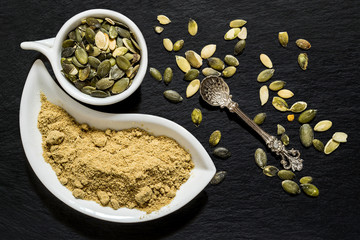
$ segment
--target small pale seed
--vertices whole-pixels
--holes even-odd
[[[164,28],[160,26],[154,26],[154,31],[158,34],[159,34],[163,32]]]
[[[274,74],[275,70],[273,69],[266,69],[261,72],[259,74],[257,78],[257,81],[260,82],[265,82],[269,80]]]
[[[200,68],[202,66],[203,62],[203,61],[200,55],[196,53],[196,52],[192,50],[189,50],[185,52],[185,57],[188,62],[189,62],[192,67],[196,68]]]
[[[299,181],[301,184],[305,184],[310,183],[314,180],[313,179],[311,176],[306,176],[302,177]]]
[[[291,91],[287,89],[283,89],[279,91],[278,92],[277,94],[281,97],[286,99],[290,98],[294,96],[294,93]]]
[[[276,176],[278,171],[280,170],[274,166],[270,165],[268,165],[264,167],[263,170],[263,174],[267,176],[272,177]]]
[[[173,103],[178,103],[182,101],[183,99],[180,95],[180,94],[173,90],[165,90],[163,94],[166,99]]]
[[[210,75],[216,76],[220,76],[221,74],[220,72],[212,68],[206,67],[208,68],[205,68],[202,70],[202,74],[205,76],[212,76]]]
[[[283,47],[287,47],[288,41],[289,41],[289,37],[287,32],[279,32],[278,37],[280,43]]]
[[[164,71],[163,78],[164,78],[164,82],[165,84],[169,84],[172,81],[173,77],[173,71],[171,67],[167,67]]]
[[[347,140],[348,135],[346,133],[342,132],[335,132],[332,137],[333,140],[340,143],[344,143],[348,141]]]
[[[171,21],[167,16],[163,15],[158,15],[157,17],[157,21],[158,20],[160,24],[165,25],[169,24]]]
[[[327,131],[327,130],[331,128],[332,124],[333,123],[329,120],[323,120],[319,122],[314,126],[314,131],[321,132]]]
[[[185,72],[184,79],[184,80],[189,81],[191,81],[195,79],[199,76],[199,70],[195,69],[190,69],[186,74]]]
[[[215,185],[216,185],[222,182],[224,179],[227,173],[226,171],[218,171],[211,180],[210,183],[210,184]]]
[[[163,44],[165,49],[170,52],[173,50],[173,45],[172,41],[168,38],[164,38],[166,39],[163,39]]]
[[[267,162],[267,156],[265,152],[262,148],[257,148],[254,155],[256,165],[263,169],[266,166]]]
[[[222,74],[225,78],[229,78],[233,76],[236,72],[236,67],[232,66],[230,66],[226,67],[223,71]]]
[[[268,87],[265,85],[264,85],[260,88],[259,93],[259,94],[261,105],[262,106],[266,104],[269,98],[269,94]]]
[[[277,125],[277,135],[283,135],[281,134],[285,133],[285,129],[282,125],[278,124]]]
[[[246,27],[242,27],[238,35],[236,36],[240,39],[241,39],[245,40],[247,37],[247,28]]]
[[[217,145],[221,139],[221,132],[218,130],[216,130],[210,135],[209,140],[209,144],[213,147]]]
[[[187,87],[186,92],[186,97],[189,98],[192,96],[199,90],[200,86],[200,81],[199,79],[195,79],[191,81]]]
[[[330,139],[327,143],[324,148],[324,152],[325,154],[329,154],[336,150],[339,147],[340,143],[336,141],[335,141],[332,139]]]
[[[235,66],[235,67],[239,65],[239,62],[237,58],[231,55],[226,55],[224,59],[224,61],[227,65],[231,66]]]
[[[283,99],[279,97],[275,96],[274,96],[272,101],[272,105],[278,110],[283,112],[288,111],[288,106],[287,102]]]
[[[281,136],[281,140],[282,142],[285,146],[289,145],[289,138],[287,134],[283,133]]]
[[[277,81],[273,81],[271,84],[270,82],[269,89],[273,91],[278,91],[284,87],[286,83],[285,81],[279,80],[275,80]]]
[[[194,20],[190,18],[188,24],[188,31],[191,36],[195,36],[197,34],[198,30],[198,26],[195,20]]]
[[[238,41],[235,46],[234,49],[234,55],[238,55],[242,53],[245,48],[246,44],[246,42],[243,38],[242,40]]]
[[[180,39],[182,40],[178,40],[174,43],[173,47],[173,51],[178,51],[182,49],[184,45],[184,40]]]
[[[219,58],[215,57],[210,57],[212,58],[208,58],[208,65],[212,68],[216,70],[221,71],[225,68],[225,65],[223,61]]]
[[[296,40],[296,45],[300,48],[304,50],[307,50],[311,48],[311,45],[307,40],[303,39],[300,39]]]
[[[108,39],[107,39],[105,34],[103,32],[99,31],[98,31],[95,36],[95,45],[99,48],[103,50],[107,49],[104,47],[108,46]]]
[[[311,146],[314,138],[314,134],[313,130],[309,124],[303,124],[300,128],[299,132],[300,140],[303,146],[308,148],[309,147]]]
[[[308,65],[308,57],[306,53],[300,53],[298,57],[298,63],[302,70],[306,70]]]
[[[282,182],[282,186],[284,190],[288,193],[292,195],[295,195],[300,194],[301,191],[300,188],[298,184],[291,180],[285,180]]]
[[[191,114],[191,118],[193,123],[197,126],[199,126],[202,121],[202,113],[200,109],[196,108],[195,107]]]
[[[309,184],[301,184],[302,189],[304,192],[306,194],[311,197],[318,197],[319,195],[319,191],[317,187],[315,185],[311,184],[307,183]]]
[[[302,101],[297,101],[299,102],[296,102],[291,106],[289,110],[295,113],[299,113],[303,111],[307,108],[307,103]]]
[[[175,58],[176,58],[176,62],[178,66],[183,72],[187,73],[191,68],[190,64],[184,57],[176,55]]]
[[[266,117],[266,113],[260,113],[256,115],[253,120],[257,125],[260,125],[265,121]]]
[[[307,110],[300,114],[300,116],[298,118],[298,122],[301,123],[307,123],[311,121],[315,118],[317,111],[316,109],[311,109]]]
[[[247,22],[246,20],[240,19],[234,19],[236,20],[232,20],[229,24],[230,27],[232,28],[236,28],[244,26]]]
[[[216,45],[214,44],[208,44],[210,45],[206,45],[201,51],[201,57],[204,59],[210,58],[215,52],[216,50]]]
[[[265,54],[260,54],[260,60],[263,65],[268,68],[273,68],[273,65],[271,59]]]
[[[312,143],[315,149],[321,152],[324,152],[324,145],[321,141],[317,139],[313,139]]]
[[[224,36],[224,39],[227,40],[231,40],[235,39],[240,32],[240,28],[232,28],[226,32]]]
[[[291,180],[295,177],[295,173],[291,172],[293,171],[287,170],[280,170],[277,174],[280,179],[285,180]]]
[[[150,67],[149,71],[151,76],[156,80],[158,81],[162,81],[162,76],[159,70],[155,69],[157,68]]]
[[[215,156],[219,158],[226,159],[230,157],[231,157],[231,152],[227,149],[223,147],[218,147],[214,149],[213,154]]]

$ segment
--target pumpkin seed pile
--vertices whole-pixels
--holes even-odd
[[[126,25],[109,18],[98,18],[88,17],[82,21],[82,23],[72,31],[68,33],[67,39],[62,44],[61,63],[63,75],[81,91],[86,94],[96,97],[106,97],[124,92],[130,86],[140,67],[139,62],[141,57],[140,50],[136,37]],[[155,28],[155,31],[161,32],[161,28]]]

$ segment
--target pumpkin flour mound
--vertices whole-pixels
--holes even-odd
[[[78,123],[62,108],[49,102],[43,94],[41,94],[41,108],[38,118],[38,128],[42,135],[43,156],[55,172],[60,182],[70,190],[75,198],[94,201],[104,206],[108,206],[117,209],[123,207],[134,208],[151,213],[170,203],[175,196],[178,189],[190,177],[190,172],[194,167],[190,154],[174,140],[165,136],[155,136],[139,128],[133,128],[119,131],[108,129],[104,131],[92,128],[85,124]]]

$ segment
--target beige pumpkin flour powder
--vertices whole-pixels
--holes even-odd
[[[138,127],[119,131],[108,129],[104,131],[89,127],[87,124],[79,124],[62,108],[49,102],[42,93],[41,98],[41,108],[38,118],[38,127],[42,135],[43,154],[45,161],[51,165],[61,183],[73,192],[75,198],[94,201],[104,206],[108,206],[117,209],[123,207],[139,209],[148,213],[158,210],[171,202],[180,186],[189,178],[190,172],[194,167],[190,154],[186,151],[174,140],[165,136],[154,136]]]

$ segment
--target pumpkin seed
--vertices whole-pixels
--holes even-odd
[[[288,41],[289,41],[289,37],[287,32],[279,32],[278,37],[280,43],[283,47],[287,47]]]
[[[304,124],[300,127],[299,134],[301,142],[304,147],[310,147],[314,138],[314,134],[313,130],[309,124]]]
[[[75,87],[80,90],[85,86],[86,86],[86,83],[83,81],[78,80],[74,82]]]
[[[72,64],[70,64],[62,63],[62,67],[65,74],[70,74],[68,75],[74,76],[78,74],[78,71],[76,67]]]
[[[123,38],[122,40],[124,44],[125,47],[129,49],[132,53],[137,53],[136,49],[135,49],[133,44],[131,40],[127,38]]]
[[[210,183],[210,184],[215,185],[216,185],[222,182],[224,179],[227,173],[226,171],[218,171],[211,180]]]
[[[285,129],[282,125],[278,124],[277,125],[277,135],[283,135],[281,134],[285,133]]]
[[[182,49],[184,45],[184,40],[180,39],[182,40],[178,40],[174,43],[173,47],[173,51],[178,51]]]
[[[128,52],[128,48],[124,47],[119,47],[117,48],[113,51],[112,56],[115,58],[119,56],[123,56],[124,55]]]
[[[216,70],[212,68],[207,67],[209,68],[205,68],[202,70],[202,74],[205,76],[209,76],[211,75],[215,76],[219,76],[222,74]]]
[[[202,121],[202,113],[200,109],[196,108],[195,107],[191,114],[191,118],[193,123],[197,126],[199,126]]]
[[[109,42],[109,39],[105,36],[107,36],[107,34],[100,31],[98,31],[95,36],[95,45],[99,48],[103,50],[106,50],[108,46]]]
[[[105,20],[106,21],[112,25],[115,25],[115,22],[110,18],[106,17]]]
[[[304,192],[306,194],[311,197],[318,197],[319,195],[319,191],[317,187],[314,185],[309,183],[307,184],[301,184],[302,189]]]
[[[126,70],[126,74],[128,78],[133,79],[138,71],[138,70],[140,66],[138,65],[134,65],[136,66],[132,66]]]
[[[88,79],[92,79],[92,78],[96,77],[97,73],[97,71],[95,69],[91,68],[90,73]]]
[[[299,113],[303,111],[307,108],[307,103],[302,101],[297,101],[299,102],[295,102],[290,108],[290,112],[291,111],[295,113]]]
[[[135,54],[129,53],[129,52],[125,54],[124,57],[126,57],[129,61],[133,62],[133,61]]]
[[[186,92],[186,97],[188,98],[192,96],[199,90],[200,86],[200,81],[199,79],[195,79],[191,81],[187,87]]]
[[[118,35],[122,38],[127,38],[127,39],[131,37],[130,32],[127,30],[121,27],[116,26],[115,28],[118,33]]]
[[[307,50],[311,48],[311,45],[307,40],[303,39],[300,39],[296,40],[296,45],[300,48],[304,50]]]
[[[301,192],[300,188],[298,184],[291,180],[286,180],[282,181],[282,186],[284,190],[288,193],[292,195],[296,195],[300,193]]]
[[[335,141],[332,139],[330,139],[327,143],[324,148],[324,152],[325,154],[329,154],[336,150],[339,147],[340,143],[336,141]]]
[[[314,131],[321,132],[327,131],[327,130],[331,128],[332,124],[333,123],[329,120],[323,120],[319,122],[315,125],[314,130]]]
[[[109,96],[109,94],[101,90],[95,90],[91,92],[91,96],[100,98],[104,98]]]
[[[96,88],[91,86],[85,86],[81,89],[81,93],[82,92],[88,95],[91,95],[91,92],[95,90],[96,90]]]
[[[266,104],[269,98],[269,94],[268,87],[265,85],[264,85],[260,88],[259,93],[259,94],[261,105],[262,106]]]
[[[117,57],[116,58],[116,62],[118,66],[121,70],[125,70],[124,71],[128,69],[131,65],[128,59],[123,56],[119,56]]]
[[[88,55],[91,56],[97,57],[98,56],[101,54],[101,51],[98,47],[94,46],[89,52],[88,50]],[[90,49],[90,44],[89,47]]]
[[[126,54],[124,56],[130,61],[130,59],[132,64],[139,62],[141,58],[141,55],[137,53],[132,54],[131,53],[127,53],[127,54],[131,54],[131,55],[132,56],[126,56]],[[129,57],[131,58],[128,58]]]
[[[227,148],[223,147],[218,147],[214,149],[213,154],[215,156],[219,158],[226,159],[230,157],[231,157],[231,153]]]
[[[111,67],[111,64],[109,60],[105,60],[103,61],[102,61],[99,65],[97,69],[97,75],[101,78],[105,77],[110,71]]]
[[[191,69],[191,67],[189,63],[184,57],[176,55],[175,58],[176,58],[176,62],[178,66],[180,69],[181,70],[186,73]]]
[[[281,89],[285,86],[286,82],[281,80],[275,80],[277,81],[273,81],[269,86],[269,89],[273,91],[277,91]]]
[[[87,64],[88,60],[88,55],[84,48],[83,48],[79,46],[78,46],[75,51],[75,55],[77,59],[79,62],[79,63],[83,64]]]
[[[169,24],[171,21],[167,16],[163,15],[158,15],[157,17],[157,21],[158,20],[160,24],[165,25]]]
[[[257,125],[260,125],[265,121],[266,117],[266,113],[260,113],[256,115],[253,120]]]
[[[240,19],[234,19],[236,20],[232,20],[229,24],[229,25],[231,28],[235,28],[244,26],[247,22],[246,20]]]
[[[173,90],[165,90],[163,94],[166,99],[173,103],[177,103],[182,101],[183,99],[180,95],[180,94]]]
[[[216,130],[210,135],[209,140],[209,144],[213,147],[217,145],[221,139],[221,132],[218,130]]]
[[[157,68],[150,67],[149,71],[151,76],[156,80],[158,81],[162,81],[162,76],[159,70],[155,69]]]
[[[307,123],[311,121],[315,118],[317,112],[318,111],[314,109],[310,109],[308,110],[307,110],[300,114],[299,118],[298,116],[298,121],[301,123]]]
[[[95,28],[100,28],[101,24],[100,26],[100,22],[95,18],[93,17],[90,17],[86,18],[86,23],[90,26],[94,27]]]
[[[172,41],[168,38],[164,38],[166,39],[163,39],[163,44],[165,49],[170,52],[171,51],[173,50],[173,45]]]
[[[335,132],[332,137],[333,140],[340,143],[344,143],[348,141],[347,140],[348,135],[346,133],[342,132]]]
[[[71,47],[66,47],[68,48],[64,48],[61,53],[61,57],[66,58],[70,57],[71,56],[72,56],[75,51],[75,48]]]
[[[260,82],[265,82],[269,80],[274,74],[275,70],[273,69],[266,69],[264,70],[258,74],[257,81]]]
[[[310,176],[305,176],[301,178],[299,182],[302,184],[307,184],[312,182],[313,180],[314,179]]]
[[[242,27],[238,35],[236,36],[240,39],[241,39],[245,40],[247,37],[247,28],[246,27]]]
[[[105,90],[113,86],[114,82],[115,81],[108,79],[110,78],[103,78],[99,80],[96,84],[96,88],[100,90]]]
[[[71,59],[71,61],[76,67],[81,68],[85,68],[86,66],[81,64],[74,55]]]
[[[121,79],[114,83],[114,84],[111,89],[111,92],[114,94],[118,94],[126,90],[129,85],[129,80],[130,82],[129,78],[123,78]]]
[[[283,89],[279,91],[278,90],[278,95],[283,98],[288,99],[286,98],[291,98],[294,94],[293,92],[287,89]]]
[[[88,61],[90,65],[90,66],[97,69],[101,62],[96,58],[92,56],[90,56],[88,57]]]
[[[273,68],[273,65],[271,59],[265,54],[260,54],[260,60],[263,65],[268,68]]]
[[[62,44],[62,48],[74,47],[75,45],[75,41],[72,39],[68,39],[64,40]]]
[[[302,70],[306,70],[308,65],[308,57],[306,53],[300,53],[298,57],[298,63]]]
[[[265,152],[262,148],[257,148],[254,155],[255,161],[255,162],[260,168],[264,169],[265,165],[266,167],[267,161],[267,156]]]
[[[184,76],[184,80],[189,81],[191,81],[195,79],[199,76],[199,70],[195,69],[190,69]]]
[[[230,66],[226,67],[223,71],[222,74],[225,78],[229,78],[233,76],[236,72],[236,67],[232,66]]]
[[[192,67],[196,68],[200,68],[202,66],[203,62],[203,61],[200,55],[196,53],[196,52],[192,50],[189,50],[185,52],[185,57],[188,62],[189,62]]]
[[[224,36],[224,39],[227,40],[232,40],[236,38],[240,32],[240,28],[232,28],[226,32]]]
[[[234,55],[238,55],[242,53],[245,48],[246,44],[246,41],[243,39],[242,39],[238,41],[234,48]]]
[[[173,73],[172,68],[168,67],[164,70],[164,75],[163,73],[164,78],[164,82],[165,84],[169,84],[172,80],[173,76]],[[161,74],[160,75],[161,77]]]
[[[212,68],[216,70],[221,71],[225,68],[225,65],[223,61],[219,58],[215,57],[210,57],[212,58],[208,58],[208,65]]]
[[[280,179],[285,180],[292,180],[295,176],[295,175],[292,171],[288,170],[280,170],[277,174]]]
[[[125,75],[125,72],[120,69],[117,65],[114,65],[111,69],[109,73],[109,78],[112,80],[117,80],[121,78]]]
[[[207,59],[209,58],[215,53],[216,49],[216,45],[214,44],[210,44],[203,47],[203,49],[201,51],[201,56],[203,59]]]
[[[324,152],[324,145],[321,141],[317,139],[313,139],[312,143],[315,149],[321,152]]]
[[[188,24],[188,31],[191,36],[195,36],[197,34],[198,30],[198,26],[195,20],[194,20],[190,18]]]
[[[224,61],[227,65],[231,66],[235,66],[235,67],[239,65],[239,62],[237,58],[231,55],[226,55],[224,59]]]
[[[109,48],[112,52],[116,47],[116,39],[110,39],[109,42]]]
[[[287,134],[283,133],[281,136],[281,140],[282,142],[285,146],[289,145],[289,138]]]
[[[280,170],[274,166],[270,165],[268,165],[264,167],[263,170],[263,174],[267,176],[272,177],[276,176],[278,171]]]
[[[111,39],[115,39],[118,35],[118,33],[115,27],[113,26],[111,26],[109,30],[109,36]]]
[[[154,26],[154,31],[159,34],[163,32],[164,28],[160,26]]]
[[[288,106],[287,102],[283,99],[279,97],[275,96],[274,98],[273,96],[272,104],[276,109],[283,112],[288,111]]]
[[[87,65],[87,67],[79,70],[79,80],[81,81],[85,81],[88,77],[90,73],[91,67],[90,69],[90,65]]]

